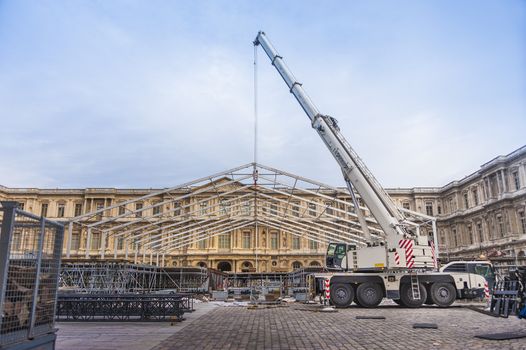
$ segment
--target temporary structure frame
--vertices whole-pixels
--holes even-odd
[[[173,187],[155,191],[143,196],[115,204],[75,217],[69,221],[66,243],[66,257],[70,258],[72,250],[72,234],[79,234],[84,244],[83,253],[86,259],[94,256],[91,244],[92,234],[100,234],[100,246],[94,253],[102,259],[113,253],[113,259],[123,255],[127,260],[132,254],[136,262],[138,256],[150,256],[150,263],[164,265],[165,254],[171,254],[200,241],[247,227],[255,227],[256,241],[258,232],[257,227],[262,225],[320,243],[339,242],[367,245],[352,199],[347,189],[335,187],[257,163],[249,163],[244,165]],[[379,239],[383,238],[383,232],[373,218],[366,215],[366,224],[372,236]],[[362,212],[367,214],[368,208],[360,206]],[[256,245],[253,252],[257,255],[260,248]],[[106,241],[111,241],[112,247],[107,246]]]

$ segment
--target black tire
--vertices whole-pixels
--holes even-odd
[[[359,285],[356,292],[356,295],[359,305],[366,308],[373,308],[379,305],[383,298],[383,291],[381,287],[378,283],[366,282]]]
[[[362,307],[363,307],[360,303],[357,297],[356,292],[353,300],[353,301],[357,306]]]
[[[410,284],[402,284],[400,288],[401,304],[404,306],[411,308],[417,308],[423,305],[424,301],[426,301],[427,297],[427,292],[425,287],[421,284],[419,285],[420,293],[420,298],[414,300],[412,290]]]
[[[352,302],[354,298],[354,291],[350,284],[338,283],[333,283],[330,288],[330,299],[333,305],[337,307],[348,307]]]
[[[449,307],[455,301],[456,297],[456,288],[450,283],[437,282],[432,285],[430,289],[431,298],[436,305],[440,307]]]

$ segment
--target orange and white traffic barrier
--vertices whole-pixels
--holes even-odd
[[[437,269],[438,269],[438,263],[436,255],[435,246],[433,241],[431,241],[430,244],[431,248],[431,252],[433,261],[434,268]]]
[[[490,299],[490,295],[489,286],[487,281],[485,281],[484,286],[484,293],[485,299],[489,300]]]

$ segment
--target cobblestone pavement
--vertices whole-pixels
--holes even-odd
[[[219,307],[186,325],[183,330],[167,338],[153,349],[157,350],[180,349],[405,349],[526,349],[526,338],[500,341],[493,341],[474,338],[477,334],[511,331],[526,331],[526,320],[520,320],[515,317],[507,319],[491,317],[465,308],[455,308],[442,309],[431,307],[416,309],[408,309],[386,306],[375,309],[363,309],[357,308],[341,309],[333,313],[319,312],[319,306],[293,304],[281,307],[249,309],[242,307]],[[439,329],[412,329],[413,323],[436,323]],[[385,320],[356,319],[356,316],[385,316]]]

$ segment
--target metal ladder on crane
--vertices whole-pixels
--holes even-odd
[[[418,274],[416,273],[410,273],[411,283],[412,296],[414,300],[420,300],[421,296],[420,291],[418,278]]]

